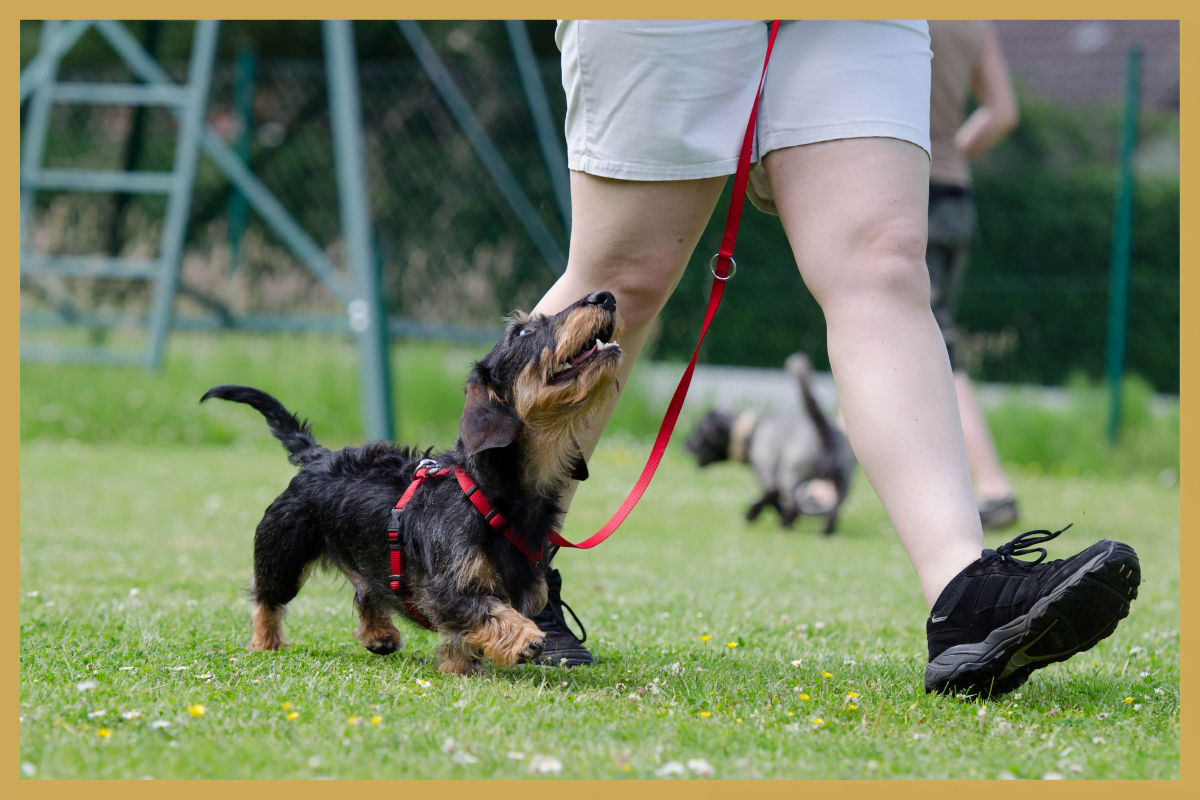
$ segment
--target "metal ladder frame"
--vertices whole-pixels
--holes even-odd
[[[81,276],[153,281],[154,286],[147,332],[149,343],[141,356],[91,348],[38,347],[22,341],[22,359],[142,364],[157,369],[163,358],[178,281],[200,140],[215,57],[218,22],[203,20],[196,22],[186,84],[137,83],[115,84],[60,82],[57,77],[60,58],[89,27],[96,27],[129,66],[135,69],[126,52],[123,27],[117,22],[46,21],[37,55],[22,75],[22,96],[32,93],[21,161],[20,266],[22,276]],[[35,254],[30,239],[35,191],[104,192],[166,194],[167,204],[158,255],[149,259]],[[180,119],[172,170],[164,172],[47,168],[43,164],[51,110],[55,104],[133,105],[166,107]]]

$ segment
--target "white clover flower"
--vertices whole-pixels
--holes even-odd
[[[541,774],[556,774],[562,771],[562,763],[558,759],[540,754],[535,754],[530,761],[530,767],[531,771]]]
[[[685,769],[684,765],[676,761],[670,761],[655,771],[655,775],[659,777],[667,777],[677,775],[681,775],[685,773]]]
[[[708,761],[702,758],[691,758],[686,763],[687,768],[701,777],[708,778],[714,776],[714,769]]]
[[[99,684],[96,680],[86,680],[76,684],[75,687],[77,691],[82,692],[90,691],[98,688]]]

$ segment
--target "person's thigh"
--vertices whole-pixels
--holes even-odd
[[[909,142],[888,138],[854,138],[790,147],[770,152],[764,161],[772,185],[781,219],[805,282],[821,304],[847,293],[890,291],[922,293],[928,304],[928,276],[924,263],[929,160],[924,150]]]
[[[768,29],[763,21],[709,20],[569,20],[560,22],[555,37],[561,51],[562,80],[568,103],[565,126],[569,168],[601,177],[654,181],[695,179],[733,174],[762,68]]]
[[[888,138],[909,142],[929,152],[930,47],[925,21],[879,20],[843,21],[801,20],[782,23],[767,73],[759,109],[757,140],[762,153],[838,140]],[[761,209],[776,212],[765,162],[751,171],[750,199]]]

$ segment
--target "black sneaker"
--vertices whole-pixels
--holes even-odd
[[[995,550],[984,550],[982,556],[951,580],[938,599],[927,622],[929,657],[924,680],[926,691],[991,696],[1007,693],[1023,684],[1034,670],[1062,660],[1088,649],[1113,632],[1120,620],[1126,617],[1140,581],[1140,565],[1135,551],[1126,544],[1104,539],[1071,558],[1042,563],[1048,553],[1038,545],[1059,536],[1067,528],[1053,533],[1043,530],[1027,532]],[[1042,555],[1035,562],[1025,562],[1013,557],[1038,552]]]
[[[595,664],[594,656],[582,645],[587,636],[586,630],[571,608],[561,600],[561,576],[558,570],[547,569],[548,598],[545,608],[532,619],[545,634],[544,646],[541,655],[530,663],[541,666],[556,666],[571,667]],[[582,633],[576,636],[566,624],[563,608],[569,612]]]
[[[978,506],[982,527],[986,530],[993,530],[1007,527],[1016,523],[1018,516],[1018,510],[1015,496],[1009,495],[1008,496],[981,501]]]

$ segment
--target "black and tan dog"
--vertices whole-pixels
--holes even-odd
[[[539,560],[548,535],[561,519],[560,494],[569,479],[587,477],[576,434],[616,385],[620,323],[613,294],[597,291],[554,316],[515,314],[500,341],[470,372],[457,446],[435,455],[382,441],[333,452],[317,444],[308,427],[270,395],[245,386],[216,386],[203,395],[245,403],[262,413],[300,471],[266,511],[255,535],[251,650],[273,650],[284,646],[281,623],[286,605],[298,593],[310,568],[319,560],[342,571],[353,584],[360,621],[354,635],[373,653],[392,653],[403,645],[391,616],[396,610],[443,635],[439,667],[449,673],[472,673],[484,659],[505,667],[535,658],[542,650],[543,634],[529,618],[545,606],[547,587]]]
[[[803,353],[795,353],[787,359],[786,370],[797,382],[805,414],[801,417],[777,416],[750,411],[734,412],[713,410],[699,421],[685,444],[701,467],[723,460],[746,463],[752,467],[761,485],[762,495],[746,510],[746,519],[753,522],[767,506],[776,508],[783,527],[791,527],[800,515],[825,516],[824,534],[835,532],[841,506],[845,501],[857,462],[846,436],[826,415],[815,398],[811,384],[812,372],[810,360]],[[818,480],[828,480],[834,493],[833,503],[822,505],[807,496],[807,483]]]

